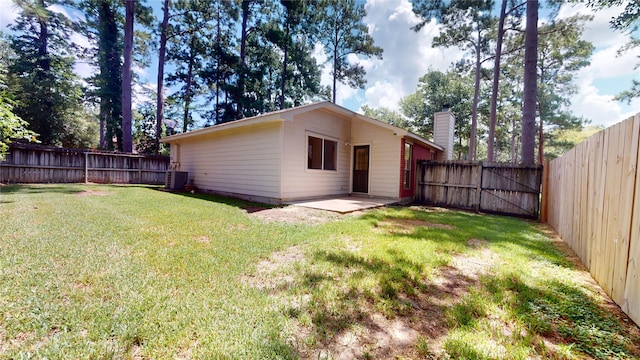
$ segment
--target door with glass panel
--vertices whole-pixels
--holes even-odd
[[[353,176],[353,182],[352,191],[359,193],[368,193],[369,171],[369,160],[370,148],[368,144],[363,146],[354,146]]]

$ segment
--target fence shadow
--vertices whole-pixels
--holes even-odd
[[[16,193],[27,194],[55,193],[64,194],[76,194],[84,191],[84,189],[77,187],[73,184],[57,185],[35,185],[31,184],[27,185],[23,184],[17,184],[15,185],[5,185],[0,187],[0,194],[12,194]]]

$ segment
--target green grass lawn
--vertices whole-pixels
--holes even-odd
[[[414,207],[387,208],[316,224],[309,222],[266,222],[244,209],[255,210],[256,204],[206,195],[174,194],[142,186],[29,185],[0,187],[0,358],[119,358],[146,359],[235,358],[239,359],[356,358],[457,358],[461,359],[528,358],[639,358],[640,339],[637,327],[618,312],[590,281],[535,223],[511,218]]]

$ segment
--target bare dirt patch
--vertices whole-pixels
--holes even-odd
[[[77,196],[108,196],[111,194],[109,193],[104,191],[92,190],[84,190],[86,191],[79,192],[78,191]]]
[[[312,333],[312,328],[295,325],[297,342],[301,348],[301,358],[306,359],[328,358],[337,359],[372,358],[378,359],[421,358],[426,355],[417,351],[417,341],[426,342],[430,355],[436,358],[444,356],[443,341],[450,328],[446,314],[447,308],[460,302],[479,282],[480,275],[488,271],[495,261],[499,261],[498,256],[486,248],[471,255],[463,254],[454,257],[448,266],[444,266],[430,282],[427,290],[410,295],[399,293],[397,299],[411,307],[409,312],[389,319],[370,306],[359,309],[366,315],[361,319],[354,319],[354,324],[332,336],[328,341],[316,344],[312,349],[305,347],[304,337]]]
[[[274,253],[267,259],[260,261],[257,265],[256,273],[243,276],[243,280],[255,287],[262,289],[272,290],[284,287],[288,284],[292,283],[294,279],[292,275],[288,274],[283,270],[295,263],[304,261],[306,258],[302,250],[297,246],[293,246],[284,251]]]
[[[414,344],[419,334],[406,319],[388,319],[382,315],[374,313],[366,317],[360,325],[342,332],[333,338],[332,342],[311,352],[301,358],[308,359],[328,358],[342,360],[362,358],[397,358],[397,355],[411,353]]]
[[[317,225],[340,219],[341,215],[333,212],[308,208],[297,206],[286,206],[286,207],[266,209],[256,212],[250,212],[251,215],[267,223],[277,222],[290,223],[304,223],[313,225]]]
[[[200,243],[208,244],[210,243],[210,239],[209,237],[205,235],[201,235],[196,238],[196,241]]]
[[[488,245],[488,241],[484,240],[478,239],[473,238],[473,239],[468,240],[467,243],[468,246],[475,249],[485,247]]]

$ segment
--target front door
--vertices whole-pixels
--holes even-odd
[[[354,146],[353,176],[353,184],[352,191],[360,193],[368,193],[369,173],[369,160],[370,148],[368,144],[363,146]]]

